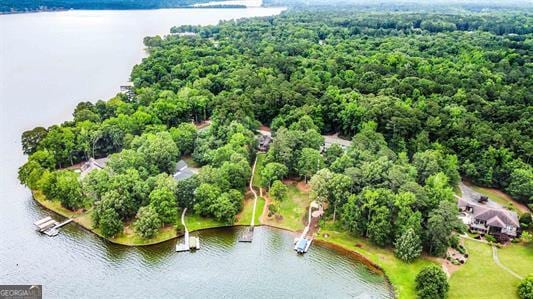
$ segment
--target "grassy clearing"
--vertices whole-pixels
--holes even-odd
[[[533,241],[528,244],[521,243],[511,244],[500,249],[498,249],[498,255],[501,263],[516,273],[523,277],[525,277],[530,274],[533,274]]]
[[[238,220],[235,224],[242,225],[250,225],[253,213],[253,206],[254,200],[252,199],[248,199],[244,201],[244,205],[243,209],[239,215],[237,216]],[[260,197],[258,197],[255,219],[254,223],[257,225],[261,223],[259,219],[263,211],[265,203],[264,199]]]
[[[519,280],[496,265],[492,257],[492,247],[486,244],[470,240],[465,240],[465,245],[469,254],[469,258],[466,264],[460,267],[457,271],[453,273],[450,282],[449,298],[517,298],[516,290]],[[502,261],[506,265],[508,264]]]
[[[265,219],[265,224],[295,231],[301,230],[304,228],[303,219],[307,211],[307,207],[309,206],[309,202],[308,193],[300,190],[294,185],[290,184],[288,187],[288,198],[280,203],[280,210],[279,214],[283,217],[279,220],[275,218],[271,218]]]
[[[382,269],[394,287],[398,298],[416,298],[415,281],[416,276],[422,268],[433,263],[432,261],[426,258],[420,258],[412,263],[406,263],[396,258],[392,250],[388,248],[383,248],[376,246],[366,239],[356,237],[346,232],[340,232],[338,227],[330,223],[323,226],[317,239],[332,243],[360,254]],[[329,236],[327,238],[323,237],[325,233]]]
[[[148,245],[160,243],[177,237],[178,235],[175,227],[171,226],[165,226],[167,227],[160,228],[157,234],[153,238],[149,239],[145,239],[138,235],[130,228],[124,230],[124,232],[113,238],[108,239],[114,243],[131,246],[134,245]]]
[[[257,159],[255,171],[252,182],[253,184],[253,186],[260,187],[261,177],[261,172],[263,168],[265,159],[266,158],[266,154],[262,153],[261,154],[257,154]]]
[[[230,226],[231,225],[215,220],[215,219],[203,217],[195,214],[188,214],[185,216],[185,220],[188,230],[191,231],[210,228],[222,227],[226,226]]]
[[[68,209],[64,208],[59,200],[48,200],[43,193],[39,190],[32,190],[33,198],[40,204],[46,208],[64,217],[70,218],[74,218],[83,215],[83,213],[74,212]]]

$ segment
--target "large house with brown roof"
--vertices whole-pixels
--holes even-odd
[[[482,198],[477,201],[460,198],[458,202],[459,209],[461,210],[461,218],[466,225],[468,225],[470,230],[485,234],[493,235],[498,240],[504,242],[517,236],[520,227],[518,217],[516,213],[508,210],[500,206],[488,203]]]

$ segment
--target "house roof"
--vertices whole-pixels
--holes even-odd
[[[471,207],[473,211],[472,216],[475,219],[483,220],[487,222],[487,225],[500,227],[504,227],[510,225],[517,227],[519,226],[519,223],[517,214],[502,207],[498,208],[484,204],[472,201],[469,201],[461,197],[458,202],[458,206],[461,208]]]
[[[183,160],[181,160],[176,163],[175,172],[178,172],[187,168],[188,168],[188,167],[187,163]]]
[[[487,225],[497,227],[503,228],[506,227],[505,223],[497,216],[495,216],[487,220]]]
[[[91,158],[80,167],[81,172],[80,173],[80,177],[82,178],[92,171],[96,169],[103,169],[105,166],[107,162],[108,158],[104,157],[105,158],[101,158],[97,159]]]
[[[176,163],[176,170],[174,174],[173,175],[174,179],[178,180],[178,181],[187,179],[194,175],[194,173],[190,168],[189,169],[187,163],[183,160],[181,160]]]

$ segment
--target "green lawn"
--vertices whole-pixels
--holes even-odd
[[[279,214],[282,216],[282,220],[272,219],[268,219],[264,223],[274,226],[295,231],[301,230],[305,227],[302,220],[306,214],[309,203],[308,193],[300,191],[295,185],[288,185],[288,198],[280,203],[280,210]]]
[[[132,245],[148,245],[155,244],[172,239],[173,238],[177,237],[177,232],[175,227],[171,226],[160,228],[156,235],[150,239],[145,239],[140,236],[136,233],[130,230],[125,231],[115,237],[110,239],[111,242],[119,244],[131,246]],[[100,234],[99,230],[97,228],[95,233]]]
[[[192,214],[188,214],[185,216],[185,220],[188,230],[191,231],[202,229],[213,228],[220,227],[229,226],[228,224],[215,220],[216,219],[202,217],[198,215]]]
[[[257,154],[257,159],[255,171],[253,179],[253,186],[260,187],[261,177],[261,171],[264,165],[265,157],[266,159],[266,154],[262,153],[261,154]]]
[[[406,263],[396,258],[392,250],[387,248],[383,248],[375,246],[371,242],[364,238],[358,238],[346,232],[340,232],[336,226],[330,224],[326,224],[321,228],[320,233],[317,239],[323,240],[341,246],[346,249],[359,253],[372,262],[382,268],[388,278],[394,287],[398,298],[416,298],[415,282],[415,278],[421,269],[433,262],[425,258],[420,258],[412,263]],[[324,234],[330,235],[325,239]]]
[[[238,221],[234,224],[245,225],[250,225],[252,216],[253,214],[253,206],[254,200],[252,199],[249,199],[245,200],[243,209],[239,215],[238,216]],[[265,205],[265,201],[263,198],[259,197],[257,203],[255,219],[255,225],[259,225],[260,223],[260,217],[263,211],[264,205]]]
[[[516,290],[519,280],[496,265],[493,260],[492,255],[492,248],[486,244],[470,240],[465,240],[465,245],[469,254],[469,258],[466,263],[453,273],[450,282],[449,298],[492,298],[496,299],[503,298],[517,298]],[[507,265],[503,260],[501,262]]]
[[[500,249],[498,249],[498,254],[500,262],[516,273],[525,278],[529,274],[533,274],[533,241],[528,244],[520,243],[515,244],[511,244]]]

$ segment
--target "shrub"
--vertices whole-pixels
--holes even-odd
[[[274,181],[270,189],[269,193],[274,200],[281,201],[285,200],[287,198],[288,188],[285,184],[278,180],[277,180],[275,181]]]
[[[495,243],[496,241],[496,239],[492,236],[488,234],[486,235],[485,236],[485,240],[491,243]]]
[[[521,226],[523,230],[528,229],[531,224],[532,220],[532,216],[531,213],[525,213],[521,215],[519,219],[520,226]]]
[[[521,299],[533,299],[533,274],[531,274],[522,280],[518,286],[518,294]]]
[[[447,280],[447,277],[443,270],[439,267],[434,265],[431,265],[426,267],[420,271],[416,278],[416,288],[418,297],[424,299],[436,299],[445,298],[449,287]]]
[[[459,245],[459,237],[457,235],[453,235],[450,239],[450,246],[455,249],[458,249]]]

